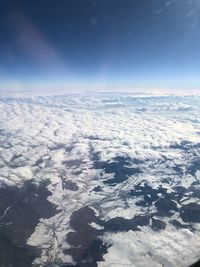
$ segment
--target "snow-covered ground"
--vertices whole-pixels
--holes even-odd
[[[200,96],[139,96],[117,93],[82,93],[70,95],[19,97],[15,98],[9,97],[0,99],[0,184],[2,189],[15,188],[23,188],[27,182],[39,186],[44,183],[49,192],[48,201],[57,209],[53,216],[41,217],[33,227],[26,241],[27,245],[39,248],[40,252],[33,262],[34,266],[65,266],[70,263],[79,266],[187,266],[199,258],[200,252],[200,117]],[[0,210],[0,224],[8,224],[5,216],[15,211],[11,204],[6,206],[6,201]],[[101,242],[94,253],[92,247],[95,241]]]

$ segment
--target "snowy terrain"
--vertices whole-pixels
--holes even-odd
[[[188,266],[200,259],[200,96],[136,96],[131,94],[113,93],[83,93],[83,94],[5,98],[0,98],[0,240],[3,245],[0,249],[0,265],[10,267],[17,262],[16,267],[41,266],[63,267],[68,266],[94,266],[105,267],[110,266],[157,267]]]

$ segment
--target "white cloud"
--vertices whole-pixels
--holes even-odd
[[[190,165],[194,159],[193,147],[186,150],[179,147],[172,148],[184,141],[190,142],[194,145],[200,142],[200,127],[196,121],[200,121],[200,100],[197,96],[192,98],[176,97],[142,97],[138,98],[134,95],[108,94],[98,93],[100,94],[87,94],[17,98],[11,100],[1,99],[0,104],[0,161],[1,171],[0,182],[9,186],[22,186],[25,181],[32,179],[38,183],[45,180],[50,182],[47,189],[53,194],[47,199],[55,204],[60,211],[59,214],[47,220],[42,219],[27,242],[31,245],[42,247],[42,256],[35,261],[44,264],[47,260],[47,255],[52,255],[52,260],[70,261],[70,258],[62,253],[63,249],[69,246],[66,242],[66,235],[70,230],[69,222],[71,214],[85,205],[95,207],[102,216],[102,220],[108,220],[119,216],[130,219],[136,215],[147,213],[151,214],[156,211],[155,206],[149,207],[142,207],[136,204],[143,196],[128,198],[128,192],[143,180],[156,191],[161,184],[166,189],[168,193],[173,192],[175,186],[179,185],[187,189],[191,188],[192,182],[199,180],[199,170],[194,176],[186,172],[186,167]],[[170,225],[169,218],[162,218],[167,225],[166,230],[156,233],[148,228],[142,228],[140,233],[130,232],[105,235],[104,239],[113,244],[105,258],[108,265],[112,262],[132,264],[132,266],[145,266],[146,261],[152,267],[166,262],[164,266],[177,266],[185,263],[189,257],[194,258],[199,255],[199,232],[193,233],[188,230],[174,230]],[[107,185],[102,181],[113,178],[114,172],[106,174],[104,169],[98,169],[93,168],[95,152],[99,155],[101,161],[105,163],[112,161],[114,157],[121,156],[130,159],[130,167],[139,168],[142,172],[131,176],[125,181],[112,187]],[[73,181],[78,187],[77,191],[66,190],[62,183],[67,180]],[[183,175],[173,169],[178,166],[182,167]],[[92,192],[93,187],[101,187],[102,191]],[[178,220],[180,215],[177,211],[172,217]],[[180,112],[180,107],[193,107],[184,109]],[[197,202],[196,198],[190,196],[192,201]],[[92,227],[99,227],[93,221]],[[199,147],[195,153],[199,156]],[[189,203],[186,197],[185,203]],[[179,258],[175,258],[178,252]],[[168,183],[162,182],[167,179]],[[99,266],[104,266],[102,262]]]
[[[104,255],[105,262],[101,262],[97,265],[100,267],[108,266],[129,265],[135,267],[159,267],[163,266],[168,267],[177,267],[181,266],[186,267],[192,264],[199,259],[200,245],[200,235],[193,233],[186,229],[181,229],[179,230],[169,227],[164,231],[156,232],[152,231],[145,227],[143,227],[140,232],[135,232],[131,231],[123,233],[108,234],[104,236],[104,241],[113,245],[108,249],[108,253]]]

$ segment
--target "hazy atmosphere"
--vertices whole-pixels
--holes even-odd
[[[18,1],[1,1],[0,16],[0,85],[1,91],[11,90],[36,90],[40,88],[44,90],[62,88],[70,91],[75,88],[80,90],[111,89],[118,89],[123,90],[127,89],[148,90],[157,89],[186,90],[198,90],[200,86],[200,21],[199,17],[200,9],[200,4],[199,0],[114,0],[86,0],[82,1],[76,0],[66,0]]]

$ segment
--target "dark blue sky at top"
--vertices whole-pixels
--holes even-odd
[[[126,86],[143,87],[200,88],[200,0],[194,0],[82,0],[42,0],[38,1],[6,0],[0,2],[0,83],[8,84],[13,82],[22,83],[54,83],[58,82],[69,83],[95,83]]]

